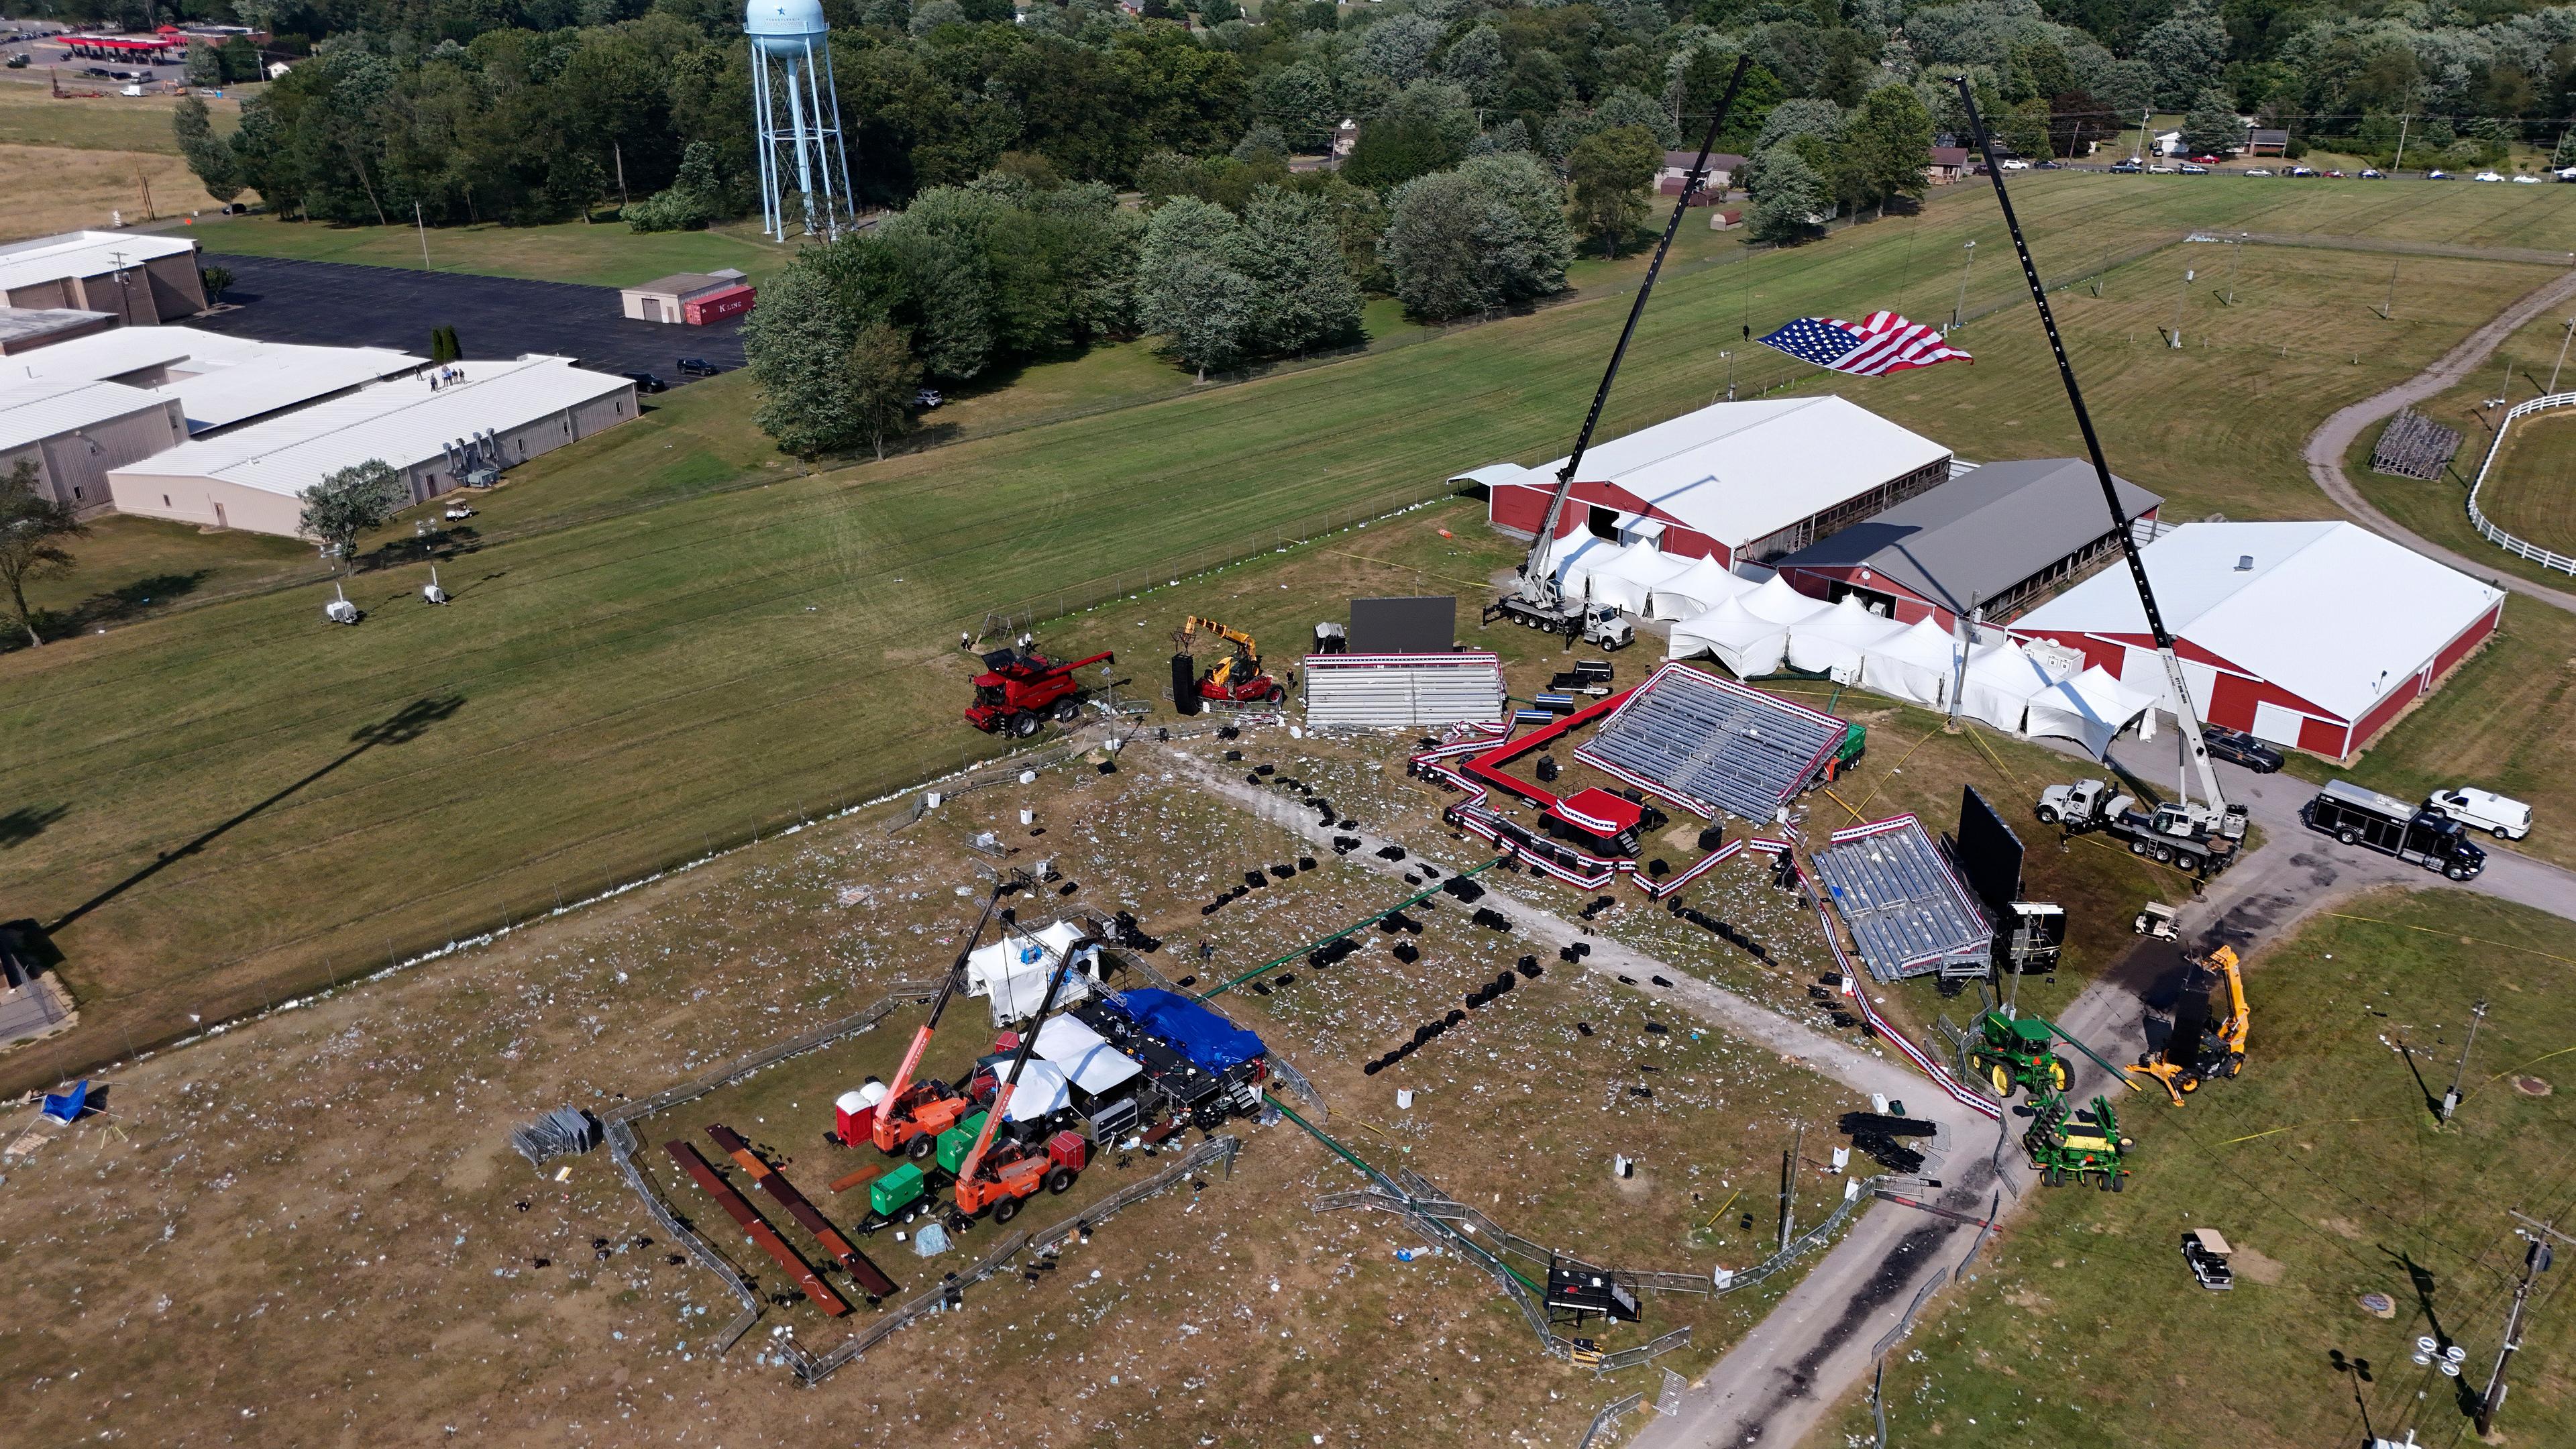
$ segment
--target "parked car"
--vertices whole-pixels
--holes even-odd
[[[2238,764],[2260,773],[2276,773],[2283,767],[2284,757],[2278,749],[2250,734],[2216,725],[2205,725],[2203,729],[2204,740],[2212,756]]]
[[[2205,154],[2190,157],[2192,161],[2205,165],[2213,165],[2221,163],[2227,158],[2214,154]]]
[[[2347,175],[2339,169],[2330,169],[2322,171],[2321,175],[2328,178],[2341,179]]]
[[[2292,177],[2315,177],[2318,173],[2312,168],[2302,165],[2297,165],[2289,168],[2286,174]]]
[[[2510,179],[2515,184],[2540,184],[2540,178],[2526,174],[2518,174]]]
[[[2193,175],[2199,175],[2208,174],[2209,168],[2205,165],[2193,162],[2182,162],[2176,169],[2180,174]]]
[[[2124,174],[2137,174],[2143,172],[2145,168],[2136,158],[2116,163],[2109,168],[2110,172]]]
[[[2357,174],[2360,179],[2386,179],[2385,173],[2375,168],[2366,168]]]
[[[2556,171],[2554,174],[2560,182],[2576,182],[2576,165]]]
[[[2053,159],[2048,159],[2036,163],[2036,169],[2063,169],[2061,163]],[[2571,177],[2566,179],[2576,179],[2576,177]]]
[[[935,409],[944,403],[944,396],[936,389],[922,388],[917,391],[915,402],[916,408],[923,411]]]
[[[453,503],[443,509],[443,519],[450,521],[461,521],[476,516],[477,510],[471,506],[463,503]]]
[[[2483,789],[2463,786],[2435,791],[2426,798],[2426,809],[2444,815],[2470,828],[2483,829],[2501,839],[2521,839],[2529,833],[2532,813],[2529,804]]]
[[[2455,175],[2440,169],[2434,169],[2427,172],[2425,179],[2433,181],[2445,181],[2457,179]]]
[[[2155,164],[2147,168],[2150,174],[2170,175],[2176,173],[2176,168],[2172,166],[2163,164]]]
[[[649,372],[636,371],[622,374],[635,384],[638,392],[642,394],[657,394],[667,390],[667,384],[657,376]]]
[[[2477,182],[2488,183],[2502,182],[2504,178],[2498,173],[2491,171],[2483,171],[2472,179]]]
[[[2275,174],[2270,168],[2248,168],[2243,174],[2248,177],[2269,177]]]
[[[2007,158],[2000,163],[2003,170],[2010,171],[2026,170],[2030,169],[2031,163],[2025,159],[2017,158]]]
[[[31,63],[31,59],[26,53],[13,53],[7,58],[6,68],[12,69],[27,68]]]
[[[675,368],[684,376],[701,378],[719,376],[722,370],[713,364],[701,358],[687,357],[676,358]]]

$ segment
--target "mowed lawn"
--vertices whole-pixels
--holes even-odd
[[[512,227],[495,223],[427,229],[429,269],[617,287],[632,286],[674,273],[740,269],[756,284],[771,277],[791,259],[794,251],[763,238],[756,220],[703,231],[638,234],[615,220]],[[424,235],[409,226],[346,226],[251,215],[208,223],[197,234],[208,251],[421,270]]]
[[[2253,957],[2246,980],[2253,1025],[2245,1074],[2204,1088],[2183,1108],[2135,1094],[2117,1104],[2123,1126],[2139,1143],[2126,1192],[2034,1188],[2036,1209],[1984,1252],[1972,1280],[1946,1293],[1885,1367],[1888,1443],[2030,1446],[2154,1443],[2180,1449],[2289,1449],[2418,1435],[2427,1445],[2470,1442],[2461,1399],[2484,1389],[2524,1250],[2508,1208],[2564,1223],[2576,1201],[2568,1047],[2576,1038],[2576,1009],[2564,986],[2576,962],[2576,925],[2519,907],[2451,893],[2377,892],[2348,903]],[[2507,1445],[2576,1442],[2576,1324],[2555,1292],[2544,1277],[2496,1426]],[[2220,1295],[2195,1286],[2177,1250],[2184,1231],[2215,1227],[2236,1247],[2237,1288]],[[2438,1129],[2429,1106],[2449,1084],[2473,1004],[2489,1001],[2454,1123]],[[2459,1380],[2409,1362],[2419,1334],[2466,1350]],[[1873,1442],[1866,1403],[1852,1403],[1828,1442]],[[2374,1316],[2360,1300],[2374,1292],[2392,1301],[2393,1317]]]
[[[1541,461],[1564,448],[1625,308],[1565,306],[1334,365],[807,477],[763,451],[742,426],[750,395],[713,390],[526,469],[486,509],[480,550],[440,565],[453,608],[420,605],[421,566],[360,576],[350,593],[372,616],[354,631],[321,623],[319,586],[243,599],[0,659],[0,760],[27,821],[7,852],[13,913],[61,923],[66,975],[87,1004],[80,1032],[13,1056],[5,1075],[30,1081],[70,1063],[402,956],[846,799],[866,797],[997,749],[958,720],[969,670],[953,641],[993,610],[1053,612],[1306,536],[1323,523],[1435,495],[1451,473],[1502,457]],[[2180,353],[2159,346],[2179,275],[2168,251],[2061,294],[2062,317],[2120,471],[2168,495],[2168,516],[2315,516],[2297,443],[2331,407],[2406,376],[2547,273],[2526,265],[2410,260],[2452,303],[2384,323],[2356,297],[2383,262],[2366,252],[2255,250],[2230,308],[2198,301]],[[1972,234],[2000,240],[1990,201],[1962,195],[1925,214],[1673,279],[1650,310],[1604,428],[1614,433],[1703,404],[1722,388],[1740,320],[1856,311],[1949,286],[1930,264]],[[2124,177],[2050,177],[2024,208],[2049,276],[2070,280],[2215,216],[2283,232],[2328,230],[2340,195],[2355,230],[2430,227],[2519,246],[2535,225],[2510,189],[2461,190],[2458,219],[2389,204],[2390,191],[2119,186]],[[1967,331],[1980,361],[1840,389],[1978,458],[2043,455],[2075,446],[2049,363],[2026,311],[2003,310]],[[1143,607],[1126,657],[1152,682],[1174,617]],[[1970,297],[2010,298],[2010,272],[1981,261]],[[1307,600],[1313,618],[1341,616],[1337,595]]]
[[[2576,557],[2576,410],[2552,409],[2517,420],[2508,433],[2480,501],[2481,509],[2494,524],[2528,543]],[[2562,587],[2576,588],[2576,579],[2559,572]]]

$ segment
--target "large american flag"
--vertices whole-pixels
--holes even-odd
[[[1926,325],[1914,323],[1894,312],[1879,311],[1856,324],[1832,318],[1800,318],[1757,340],[1818,367],[1863,376],[1877,376],[1893,371],[1927,366],[1952,359],[1974,361],[1967,352],[1947,345],[1941,333]]]

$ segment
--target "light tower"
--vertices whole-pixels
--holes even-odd
[[[852,217],[850,190],[827,40],[828,25],[818,0],[747,0],[743,29],[751,42],[752,86],[766,232],[775,240],[786,241],[790,196],[800,204],[805,233],[835,240]]]

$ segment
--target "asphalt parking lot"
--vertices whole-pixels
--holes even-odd
[[[744,364],[739,317],[702,327],[624,319],[615,288],[381,267],[207,253],[201,264],[228,268],[236,279],[222,299],[234,308],[192,320],[190,325],[229,335],[273,342],[394,348],[426,357],[433,327],[454,326],[467,359],[513,358],[529,352],[573,356],[585,367],[611,373],[650,372],[674,387],[687,382],[674,365],[680,356],[697,357],[729,371]]]

